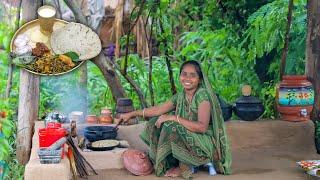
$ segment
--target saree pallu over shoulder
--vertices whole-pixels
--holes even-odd
[[[231,167],[232,159],[230,143],[227,134],[225,126],[221,108],[217,97],[215,92],[213,90],[205,74],[203,74],[203,84],[208,92],[209,97],[211,105],[213,106],[211,109],[211,116],[213,132],[213,144],[216,145],[217,154],[213,156],[213,160],[216,168],[217,168],[218,172],[222,174],[231,174]]]

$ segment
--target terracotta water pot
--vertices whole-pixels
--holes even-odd
[[[310,120],[310,114],[312,110],[314,101],[314,90],[310,81],[308,81],[306,76],[302,75],[289,75],[287,76],[283,76],[283,79],[277,86],[276,98],[277,108],[278,111],[282,120],[291,121],[301,121]]]
[[[126,150],[122,155],[124,166],[126,169],[135,175],[142,176],[151,174],[153,171],[153,167],[148,157],[144,152],[138,150],[128,149],[130,150]]]
[[[101,115],[99,118],[99,122],[102,124],[112,124],[113,120],[113,119],[111,115]]]
[[[108,115],[106,116],[111,115],[112,115],[112,110],[108,108],[103,108],[105,109],[101,109],[101,115]]]
[[[87,115],[86,120],[87,123],[94,123],[92,124],[98,123],[98,117],[95,115]]]

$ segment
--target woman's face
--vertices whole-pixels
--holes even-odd
[[[199,75],[198,75],[194,66],[195,65],[188,64],[183,67],[183,68],[180,75],[180,81],[185,90],[192,90],[198,88],[198,87],[200,80]]]

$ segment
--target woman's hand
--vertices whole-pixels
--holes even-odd
[[[166,122],[167,121],[174,121],[176,120],[176,116],[174,115],[168,115],[164,114],[166,115],[161,115],[156,122],[155,125],[157,128],[160,128],[162,123]]]
[[[131,119],[135,117],[136,116],[132,113],[134,112],[130,112],[128,113],[120,114],[119,118],[121,121],[122,119],[124,123]]]

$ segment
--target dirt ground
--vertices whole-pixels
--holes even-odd
[[[296,161],[312,159],[320,159],[319,155],[316,152],[314,145],[314,124],[310,121],[297,123],[274,120],[260,120],[258,121],[249,122],[243,121],[230,121],[226,123],[226,125],[232,148],[233,163],[232,168],[233,174],[225,176],[223,175],[209,176],[207,170],[203,169],[199,172],[193,175],[194,179],[214,179],[229,180],[233,179],[242,180],[291,180],[316,179],[304,173],[296,164]],[[157,177],[153,174],[148,176],[135,176],[125,170],[105,170],[103,171],[99,171],[99,176],[90,176],[89,180],[101,180],[106,179],[110,180],[117,179],[138,179],[145,180],[168,179],[172,179],[174,178]]]

